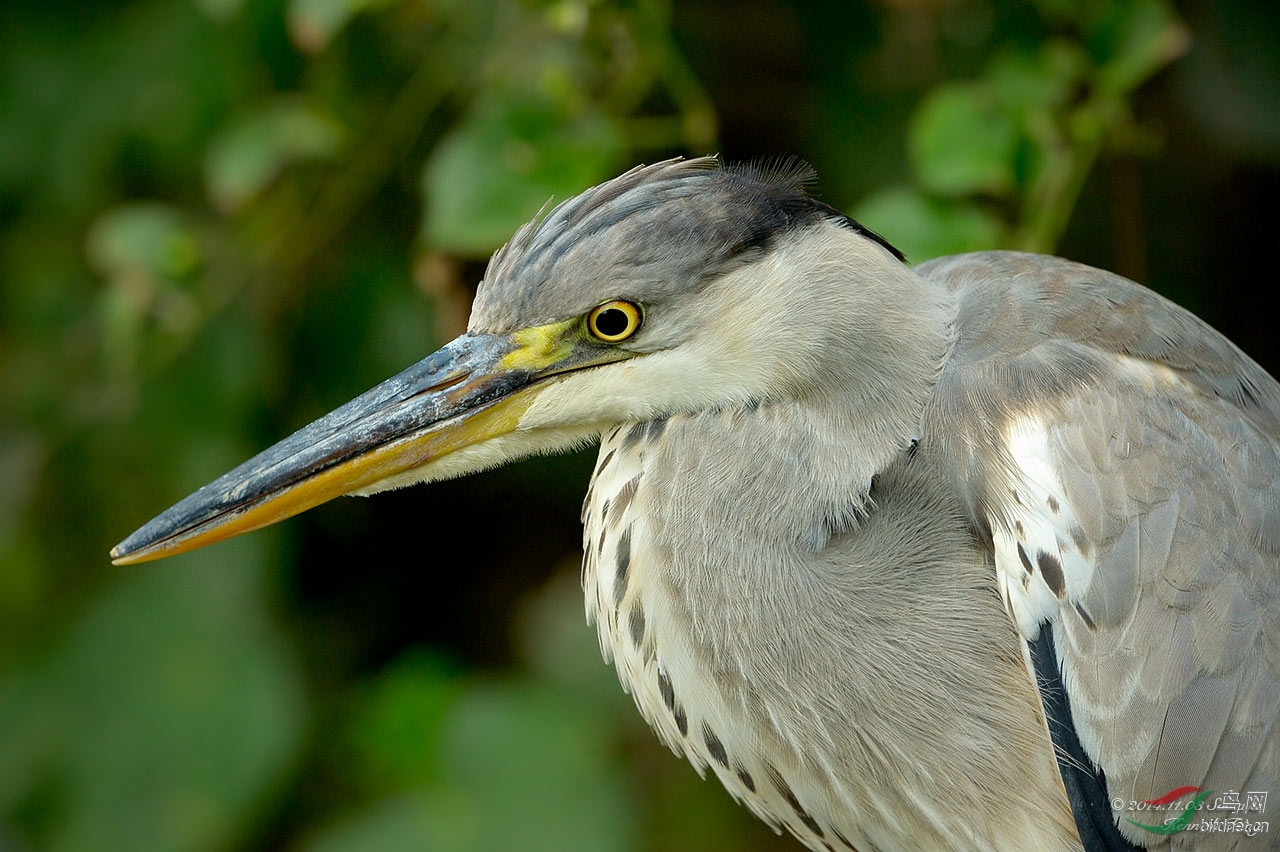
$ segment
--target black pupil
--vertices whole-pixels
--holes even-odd
[[[596,329],[603,337],[614,337],[624,334],[629,328],[630,320],[627,314],[620,309],[612,308],[599,312],[596,317]]]

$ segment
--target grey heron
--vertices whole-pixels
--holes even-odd
[[[1061,259],[1006,251],[957,255],[910,268],[889,242],[805,192],[802,172],[729,168],[705,157],[638,167],[566,201],[524,226],[491,259],[463,336],[177,503],[111,552],[123,564],[174,554],[276,522],[332,498],[458,476],[526,456],[600,441],[599,456],[583,508],[585,608],[621,681],[660,738],[762,818],[815,850],[1280,849],[1280,826],[1262,833],[1197,828],[1208,792],[1280,793],[1280,385],[1232,343],[1188,312],[1125,278]]]

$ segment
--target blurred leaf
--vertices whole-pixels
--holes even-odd
[[[455,840],[443,836],[440,828],[438,796],[418,789],[389,797],[360,813],[340,820],[302,843],[300,848],[306,852],[404,852],[408,850],[419,852],[441,849],[466,849]]]
[[[572,693],[537,683],[512,680],[477,684],[455,703],[446,721],[441,749],[442,767],[470,806],[453,812],[458,835],[473,838],[468,849],[581,850],[600,852],[631,849],[634,835],[631,800],[614,747],[610,721],[576,699]]]
[[[54,5],[18,2],[0,3],[0,136],[0,186],[11,180],[34,190],[44,204],[85,216],[120,197],[134,197],[162,172],[167,193],[180,191],[198,171],[197,153],[231,101],[249,86],[252,65],[236,30],[216,26],[190,2],[139,0],[99,10],[72,26]]]
[[[1001,247],[1006,240],[1006,228],[1000,219],[965,202],[929,198],[911,189],[899,187],[886,190],[867,199],[855,210],[854,217],[885,237],[906,254],[911,263],[945,255]]]
[[[545,18],[552,28],[563,33],[580,34],[585,31],[588,24],[592,5],[596,5],[596,0],[543,0],[536,5],[544,11]]]
[[[1067,137],[1074,103],[1085,89],[1092,66],[1088,56],[1079,44],[1063,39],[1052,39],[1032,51],[1017,50],[1002,52],[992,60],[985,76],[999,102],[1019,125],[1019,138],[1011,164],[1025,215],[1029,201],[1032,205],[1042,197],[1044,183],[1055,169],[1070,170],[1075,153]]]
[[[193,328],[203,311],[195,288],[190,285],[205,262],[205,248],[195,225],[180,210],[158,203],[127,203],[105,211],[90,227],[86,239],[86,256],[91,266],[105,279],[107,286],[100,295],[99,312],[104,360],[113,376],[130,373],[147,338],[146,333],[153,322],[166,335],[179,335]]]
[[[1012,115],[996,101],[990,88],[982,83],[950,84],[933,91],[920,106],[909,128],[908,143],[914,173],[925,190],[948,195],[985,193],[997,196],[1007,195],[1015,186],[1013,160],[1018,137],[1018,129]]]
[[[343,128],[336,120],[293,98],[285,97],[244,117],[229,126],[211,143],[205,165],[206,184],[214,204],[224,211],[233,212],[252,199],[293,163],[309,159],[329,159],[338,153],[345,136]]]
[[[394,0],[289,0],[287,11],[288,30],[295,45],[307,52],[316,53],[324,49],[335,35],[354,17],[364,11],[391,5]]]
[[[410,787],[432,781],[439,775],[436,752],[443,720],[450,705],[462,689],[454,667],[422,650],[405,655],[382,671],[376,681],[365,689],[361,704],[350,726],[351,745],[359,764],[357,769],[374,789]]]
[[[572,115],[562,115],[538,99],[520,95],[490,99],[474,108],[463,122],[444,136],[424,170],[425,240],[435,249],[476,256],[485,255],[503,243],[549,199],[562,200],[612,175],[625,148],[613,120],[587,107]]]
[[[1003,105],[1020,110],[1045,110],[1065,104],[1078,94],[1089,66],[1089,58],[1079,44],[1065,39],[1049,39],[1035,51],[1015,50],[1002,51],[993,58],[985,75],[998,102]]]
[[[157,203],[133,203],[118,206],[107,211],[90,227],[86,242],[86,250],[89,261],[99,274],[108,277],[139,275],[161,279],[177,279],[189,276],[197,269],[201,261],[201,248],[193,230],[177,209]]]
[[[609,722],[562,690],[509,677],[500,681],[471,683],[449,706],[443,720],[437,752],[441,771],[439,781],[384,800],[359,814],[342,820],[302,845],[306,852],[397,852],[403,850],[481,852],[498,849],[518,849],[522,852],[623,852],[634,848],[635,826],[631,796],[612,746],[613,737]]]
[[[31,817],[16,823],[35,847],[52,852],[88,850],[169,852],[223,849],[244,832],[268,790],[283,779],[300,745],[305,710],[301,687],[288,653],[262,611],[261,544],[236,542],[215,555],[191,558],[185,567],[135,569],[89,609],[58,652],[20,677],[0,698],[0,808]]]
[[[1105,6],[1109,14],[1095,24],[1094,40],[1104,55],[1097,82],[1100,90],[1109,95],[1126,95],[1187,50],[1189,43],[1188,31],[1165,0],[1129,0]]]
[[[193,0],[194,4],[206,15],[210,18],[217,21],[225,21],[235,16],[243,6],[245,0]]]

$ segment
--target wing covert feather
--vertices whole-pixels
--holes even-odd
[[[946,449],[955,482],[978,528],[989,534],[1006,602],[1028,641],[1050,623],[1078,735],[1087,754],[1104,770],[1112,797],[1151,800],[1186,784],[1221,791],[1266,790],[1280,800],[1280,385],[1204,322],[1152,292],[1115,275],[1063,260],[1011,253],[983,253],[927,263],[918,271],[952,289],[958,297],[957,342],[926,418],[925,433]],[[1136,842],[1185,848],[1223,841],[1187,831],[1165,839],[1121,823],[1121,831]],[[1241,850],[1280,842],[1280,829],[1260,840],[1239,839]]]

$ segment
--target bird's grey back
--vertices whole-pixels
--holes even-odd
[[[1184,785],[1231,791],[1280,790],[1280,402],[1280,387],[1270,375],[1205,323],[1154,293],[1117,276],[1059,259],[1009,253],[984,253],[934,261],[918,271],[958,294],[957,342],[925,419],[926,438],[945,451],[954,485],[982,533],[996,539],[997,566],[1001,534],[1019,549],[1002,570],[1028,584],[1043,583],[1056,600],[1044,617],[1054,639],[1081,741],[1091,759],[1104,765],[1112,798],[1151,800]],[[1185,832],[1167,841],[1177,848],[1226,848],[1208,835]],[[1030,505],[1027,466],[1038,466],[1050,506]],[[1271,848],[1276,838],[1241,840],[1239,848]],[[1121,821],[1130,838],[1153,839]]]
[[[1124,356],[1166,366],[1209,395],[1223,399],[1262,432],[1280,441],[1280,386],[1262,367],[1198,317],[1150,290],[1117,275],[1064,259],[1014,252],[981,252],[933,260],[915,268],[922,277],[935,279],[960,295],[955,366],[988,370],[995,386],[1023,392],[1009,396],[991,395],[981,401],[991,415],[1001,417],[1001,408],[1016,408],[1027,397],[1044,398],[1071,393],[1102,379],[1114,364],[1114,356]]]

